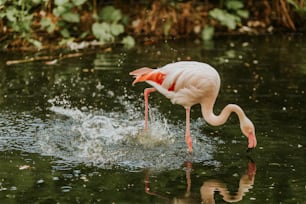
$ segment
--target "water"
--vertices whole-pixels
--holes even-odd
[[[305,112],[306,63],[304,55],[306,39],[303,35],[285,36],[233,37],[218,39],[211,43],[201,43],[191,40],[171,41],[149,46],[139,46],[132,50],[114,48],[109,52],[101,51],[86,54],[76,58],[64,59],[53,65],[45,65],[42,61],[6,66],[5,61],[37,55],[49,55],[53,53],[1,53],[0,84],[0,203],[168,203],[179,201],[189,203],[212,202],[214,198],[216,203],[239,201],[243,203],[303,203],[306,197],[305,130]],[[194,155],[188,155],[184,138],[185,118],[184,108],[173,104],[158,93],[152,93],[150,97],[150,132],[143,132],[143,89],[148,86],[144,84],[131,85],[132,79],[128,74],[131,70],[145,66],[158,67],[171,62],[181,60],[194,60],[206,62],[213,65],[219,71],[222,81],[221,90],[215,106],[215,112],[219,113],[227,103],[238,103],[255,123],[258,146],[252,153],[246,153],[247,141],[240,131],[237,117],[233,115],[223,127],[212,127],[206,124],[202,118],[199,106],[193,106],[191,114],[191,132],[194,145]],[[212,198],[215,188],[219,191]]]

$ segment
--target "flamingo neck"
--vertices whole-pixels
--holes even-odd
[[[210,124],[210,125],[217,126],[224,124],[228,119],[230,115],[232,112],[236,113],[239,119],[241,125],[242,122],[246,117],[245,113],[243,111],[238,105],[234,104],[229,104],[223,109],[219,115],[215,115],[213,111],[213,105],[201,104],[202,110],[202,114],[206,122]]]

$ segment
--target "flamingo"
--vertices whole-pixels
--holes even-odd
[[[226,105],[219,115],[215,115],[213,111],[213,107],[217,97],[220,87],[220,77],[217,71],[211,66],[205,63],[193,61],[181,61],[179,62],[171,63],[156,69],[145,67],[134,70],[129,74],[135,77],[135,79],[132,84],[134,85],[138,82],[145,82],[152,86],[152,87],[144,89],[145,111],[145,125],[144,129],[148,130],[148,100],[150,93],[157,91],[172,101],[172,103],[182,105],[186,111],[186,122],[185,139],[188,146],[188,151],[192,154],[192,141],[190,133],[190,110],[193,105],[197,104],[201,104],[201,110],[204,120],[209,124],[213,126],[218,126],[224,124],[227,120],[232,112],[236,113],[239,119],[241,132],[248,138],[248,151],[256,147],[257,143],[255,132],[255,128],[251,120],[246,115],[239,105],[233,104]]]

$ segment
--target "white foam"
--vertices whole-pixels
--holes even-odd
[[[139,107],[123,97],[117,99],[124,107],[124,111],[113,111],[107,112],[103,110],[91,110],[91,108],[80,108],[72,107],[69,101],[60,97],[56,97],[48,101],[51,103],[49,119],[42,121],[29,117],[28,120],[33,120],[33,126],[28,133],[26,128],[22,128],[23,134],[27,136],[29,142],[19,142],[17,136],[15,142],[11,144],[14,148],[37,153],[44,155],[52,156],[59,159],[57,162],[60,166],[63,164],[68,165],[81,164],[92,165],[103,168],[112,168],[115,166],[131,169],[145,168],[162,169],[170,169],[179,168],[186,160],[190,159],[184,137],[185,126],[171,124],[157,109],[151,108],[150,111],[149,131],[144,131],[143,111]],[[212,159],[213,146],[211,144],[211,140],[199,131],[204,124],[203,120],[192,121],[191,129],[194,147],[194,152],[192,158],[195,162],[207,161]],[[40,128],[34,128],[36,123]],[[33,127],[36,133],[33,136]]]

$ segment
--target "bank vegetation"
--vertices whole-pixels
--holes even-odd
[[[108,46],[112,44],[119,44],[128,48],[133,46],[137,43],[151,44],[164,39],[174,39],[190,37],[204,41],[210,40],[216,36],[225,34],[254,35],[281,32],[295,32],[304,33],[306,26],[306,0],[300,0],[204,0],[200,1],[194,0],[185,1],[163,0],[116,0],[112,1],[82,0],[0,0],[0,44],[2,49],[53,49],[65,47],[72,49],[78,49],[101,46]]]

